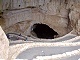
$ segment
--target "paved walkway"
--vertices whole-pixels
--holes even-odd
[[[80,41],[79,43],[80,39],[80,36],[77,36],[72,34],[68,34],[64,36],[59,38],[53,39],[46,39],[48,40],[44,39],[32,39],[31,37],[30,41],[28,38],[28,41],[21,41],[23,40],[19,41],[11,41],[10,44],[10,48],[11,46],[10,51],[14,49],[15,49],[12,53],[8,54],[11,56],[12,55],[14,59],[16,56],[17,59],[21,59],[36,60],[51,60],[49,59],[56,60],[78,60],[80,57],[80,48],[79,50],[80,46]],[[15,54],[13,53],[16,52]],[[11,58],[10,56],[9,58]]]
[[[79,49],[80,47],[80,46],[73,46],[75,47],[69,46],[71,47],[40,47],[28,49],[23,52],[20,54],[19,54],[17,58],[20,59],[25,59],[32,60],[32,59],[37,57],[38,56],[48,56],[60,54],[67,52],[68,52]],[[72,57],[76,60],[76,58],[80,58],[80,55],[75,58],[76,57]],[[73,58],[68,58],[68,60],[69,60]]]

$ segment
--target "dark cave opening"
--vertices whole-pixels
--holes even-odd
[[[59,34],[47,25],[45,24],[41,24],[37,23],[33,25],[31,29],[32,35],[34,35],[35,37],[35,34],[38,38],[47,39],[55,39],[53,38]]]

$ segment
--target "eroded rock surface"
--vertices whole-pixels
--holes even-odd
[[[58,0],[58,1],[57,0],[39,0],[38,2],[37,0],[30,0],[30,1],[20,0],[18,4],[17,0],[15,2],[13,1],[13,3],[11,2],[12,4],[9,6],[9,4],[7,5],[8,7],[5,7],[6,4],[6,2],[4,1],[5,2],[4,4],[3,7],[5,7],[5,8],[2,10],[9,9],[4,12],[4,17],[6,22],[6,28],[4,29],[6,33],[9,32],[9,30],[13,30],[11,32],[19,31],[20,33],[25,33],[25,35],[28,35],[27,32],[30,32],[30,31],[27,31],[27,29],[30,27],[31,27],[31,24],[35,24],[36,22],[42,23],[47,25],[52,28],[53,30],[57,31],[60,36],[62,36],[68,33],[72,30],[71,26],[70,26],[70,23],[69,23],[70,21],[69,21],[69,13],[70,13],[70,9],[72,8],[72,6],[74,3],[80,3],[76,1],[73,1],[73,0],[69,1],[68,0]],[[23,23],[21,26],[20,24],[18,24],[18,22],[23,22],[23,21],[25,22],[26,21],[27,22],[27,21],[30,21],[30,23],[25,23],[26,25],[24,26],[24,28],[21,29],[19,28],[20,26],[23,27],[22,25],[24,25]],[[10,25],[12,28],[10,29]],[[7,1],[9,3],[10,1]],[[16,23],[18,26],[16,26]],[[16,29],[16,28],[19,28],[19,29]],[[20,31],[23,30],[23,32]],[[25,27],[27,26],[28,28]],[[14,26],[16,26],[15,28]],[[24,28],[26,28],[26,29],[24,29]],[[25,30],[26,30],[26,33]],[[17,3],[17,4],[16,4]],[[30,25],[30,26],[29,26]],[[7,29],[7,30],[6,30]],[[15,30],[15,31],[14,30]]]
[[[0,25],[0,59],[5,59],[6,60],[8,57],[8,52],[9,46],[9,42],[4,32],[1,27]]]

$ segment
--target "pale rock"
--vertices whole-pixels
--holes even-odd
[[[8,52],[9,46],[9,42],[4,32],[1,27],[0,25],[0,59],[5,59],[6,60],[8,57]]]
[[[8,8],[11,10],[9,11],[5,11],[3,15],[5,20],[5,25],[6,29],[5,27],[4,30],[5,32],[9,32],[9,30],[13,30],[10,32],[13,32],[17,30],[15,29],[19,27],[9,29],[11,28],[8,27],[11,27],[17,24],[19,23],[17,22],[29,21],[31,22],[29,24],[34,21],[36,22],[37,21],[40,23],[46,24],[47,25],[53,29],[54,30],[58,32],[60,36],[62,36],[68,33],[73,29],[75,30],[76,34],[79,34],[79,29],[80,31],[79,26],[79,21],[78,21],[80,17],[79,18],[80,10],[80,1],[78,0],[73,1],[75,0],[23,0],[17,1],[19,0],[13,1],[15,0],[10,1],[6,0],[8,1],[2,1],[4,2],[3,5],[3,10],[7,9]],[[28,25],[28,23],[24,26],[26,27],[27,25],[26,31],[24,30],[26,29],[21,28],[16,31],[20,31],[19,32],[23,30],[24,31],[26,32],[25,34],[27,34],[27,33],[27,29],[32,25]],[[8,7],[5,7],[6,3],[8,3],[8,5],[7,5]],[[11,1],[11,6],[9,6],[9,4]],[[20,25],[20,26],[24,27],[21,25]],[[36,23],[31,23],[34,24]],[[32,8],[33,7],[35,8]]]

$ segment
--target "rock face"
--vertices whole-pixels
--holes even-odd
[[[68,33],[69,33],[73,28],[75,32],[76,31],[77,36],[78,35],[80,34],[79,31],[80,30],[79,25],[79,12],[78,14],[80,7],[79,8],[80,0],[18,0],[20,1],[16,0],[17,1],[11,0],[12,1],[8,0],[3,0],[4,3],[1,5],[3,5],[3,9],[4,13],[3,16],[5,20],[5,27],[4,29],[6,33],[9,32],[15,32],[20,33],[25,35],[29,35],[31,33],[27,33],[31,31],[28,31],[31,26],[36,23],[42,23],[47,25],[57,32],[58,32],[59,36],[62,36]],[[7,2],[7,6],[6,4]]]
[[[80,26],[79,28],[80,24],[80,10],[79,12],[80,8],[80,6],[79,8],[80,4],[78,4],[74,6],[69,15],[71,23],[71,25],[75,33],[75,34],[80,35]]]
[[[8,52],[9,46],[9,42],[4,32],[1,27],[0,25],[0,59],[5,59],[6,60],[8,57]]]

